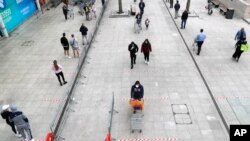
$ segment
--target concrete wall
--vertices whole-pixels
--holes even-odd
[[[238,15],[243,18],[250,18],[250,0],[221,0],[219,1],[227,7],[232,8],[234,8],[235,9],[235,13]]]

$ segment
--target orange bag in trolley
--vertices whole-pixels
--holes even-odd
[[[134,109],[139,109],[143,110],[144,108],[144,100],[140,100],[142,101],[135,99],[131,99],[130,98],[129,103],[133,108]]]

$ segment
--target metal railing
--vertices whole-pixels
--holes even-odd
[[[76,74],[73,78],[73,81],[66,97],[61,103],[57,113],[54,118],[50,128],[54,134],[56,138],[56,139],[60,137],[60,132],[62,129],[64,122],[65,124],[66,117],[65,117],[67,113],[69,110],[69,105],[72,100],[72,96],[74,91],[74,89],[77,83],[77,79],[81,76],[81,70],[86,60],[88,52],[91,47],[92,43],[94,39],[98,29],[101,21],[109,0],[106,0],[105,4],[103,6],[99,16],[95,25],[93,33],[91,34],[89,44],[82,50],[76,70]],[[110,129],[111,131],[111,128]]]

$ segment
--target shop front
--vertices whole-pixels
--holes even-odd
[[[28,18],[34,14],[36,12],[37,8],[35,2],[35,0],[0,0],[0,15],[2,20],[0,22],[1,22],[0,25],[4,26],[0,28],[1,31],[6,30],[8,33],[12,31]]]

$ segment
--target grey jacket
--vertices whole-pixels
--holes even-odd
[[[18,111],[14,112],[13,111],[10,115],[10,121],[13,121],[15,125],[19,128],[25,128],[29,127],[28,119],[22,112]]]

